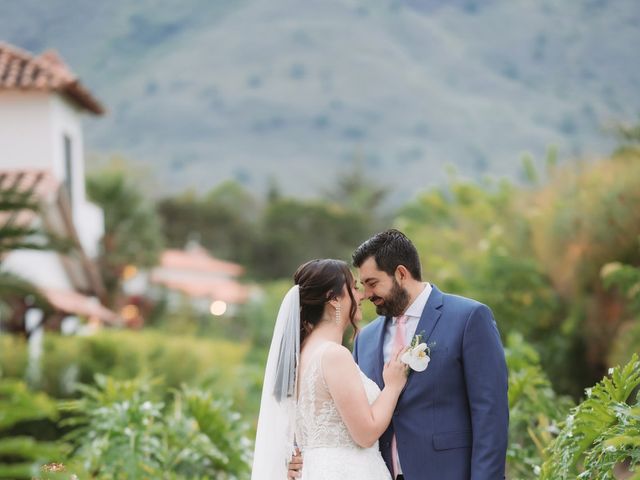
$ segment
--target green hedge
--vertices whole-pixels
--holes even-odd
[[[236,384],[250,345],[219,340],[206,340],[188,336],[167,335],[156,331],[105,331],[92,336],[62,336],[46,333],[41,361],[41,378],[35,387],[57,398],[66,398],[72,396],[74,383],[92,383],[96,374],[100,373],[119,379],[128,379],[141,375],[161,377],[167,388],[176,388],[183,384],[231,385]],[[7,335],[0,335],[0,370],[5,377],[25,378],[27,367],[27,345],[25,340]]]

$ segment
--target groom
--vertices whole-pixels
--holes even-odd
[[[357,248],[353,255],[353,265],[358,268],[365,295],[376,307],[379,317],[362,330],[355,341],[353,355],[361,370],[383,388],[382,370],[390,355],[400,345],[408,345],[417,333],[430,348],[430,362],[423,372],[412,371],[399,400],[390,425],[379,441],[381,453],[394,479],[419,480],[498,480],[504,478],[508,431],[507,371],[503,349],[493,315],[488,307],[473,300],[444,293],[431,284],[422,282],[419,257],[414,245],[405,235],[396,230],[387,230],[372,237]],[[291,464],[290,476],[294,474],[299,465]]]
[[[364,328],[355,341],[354,356],[362,371],[382,387],[382,368],[396,343],[408,344],[415,334],[420,334],[430,348],[430,363],[424,372],[412,371],[404,391],[399,400],[390,426],[380,439],[380,450],[393,476],[403,475],[406,480],[428,479],[447,480],[494,480],[504,478],[508,431],[507,373],[504,354],[496,324],[489,308],[475,301],[441,292],[435,286],[421,281],[421,267],[417,251],[411,241],[398,230],[388,230],[372,237],[355,250],[353,260],[365,289],[365,295],[375,306],[380,317]]]

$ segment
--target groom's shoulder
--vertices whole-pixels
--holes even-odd
[[[458,305],[465,306],[471,308],[475,308],[483,304],[482,303],[474,299],[460,295],[449,293],[443,292],[443,299],[445,303],[453,303]]]
[[[378,327],[380,326],[380,324],[385,322],[385,317],[383,316],[379,316],[372,321],[362,328],[361,328],[359,334],[358,332],[358,336],[362,337],[363,335],[366,337]]]
[[[488,306],[474,299],[467,297],[455,294],[447,293],[442,292],[443,300],[443,304],[446,306],[452,307],[462,312],[471,312],[479,309],[484,310],[490,310]]]

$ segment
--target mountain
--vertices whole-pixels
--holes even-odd
[[[615,141],[608,129],[618,122],[636,122],[640,111],[640,67],[634,45],[640,45],[640,4],[635,0],[577,0],[563,3],[552,0],[342,0],[307,1],[281,0],[155,0],[92,2],[84,0],[0,0],[0,38],[35,53],[54,47],[110,111],[106,117],[86,121],[86,149],[102,157],[116,153],[151,167],[163,194],[191,187],[204,191],[231,177],[252,189],[263,192],[274,178],[285,192],[307,196],[327,187],[356,158],[375,181],[389,184],[401,199],[446,179],[445,164],[454,164],[461,175],[477,178],[487,175],[517,176],[523,151],[530,152],[541,162],[549,145],[557,146],[561,158],[591,156],[609,152]]]

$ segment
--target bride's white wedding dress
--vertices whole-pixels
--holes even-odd
[[[362,448],[353,441],[346,426],[342,420],[325,382],[321,362],[324,351],[333,342],[326,342],[318,347],[312,354],[300,380],[298,403],[296,411],[296,440],[303,454],[302,480],[336,480],[346,478],[353,480],[390,480],[391,476],[378,450],[378,441],[371,448]],[[380,393],[379,386],[360,371],[361,377],[369,403],[373,403]]]

